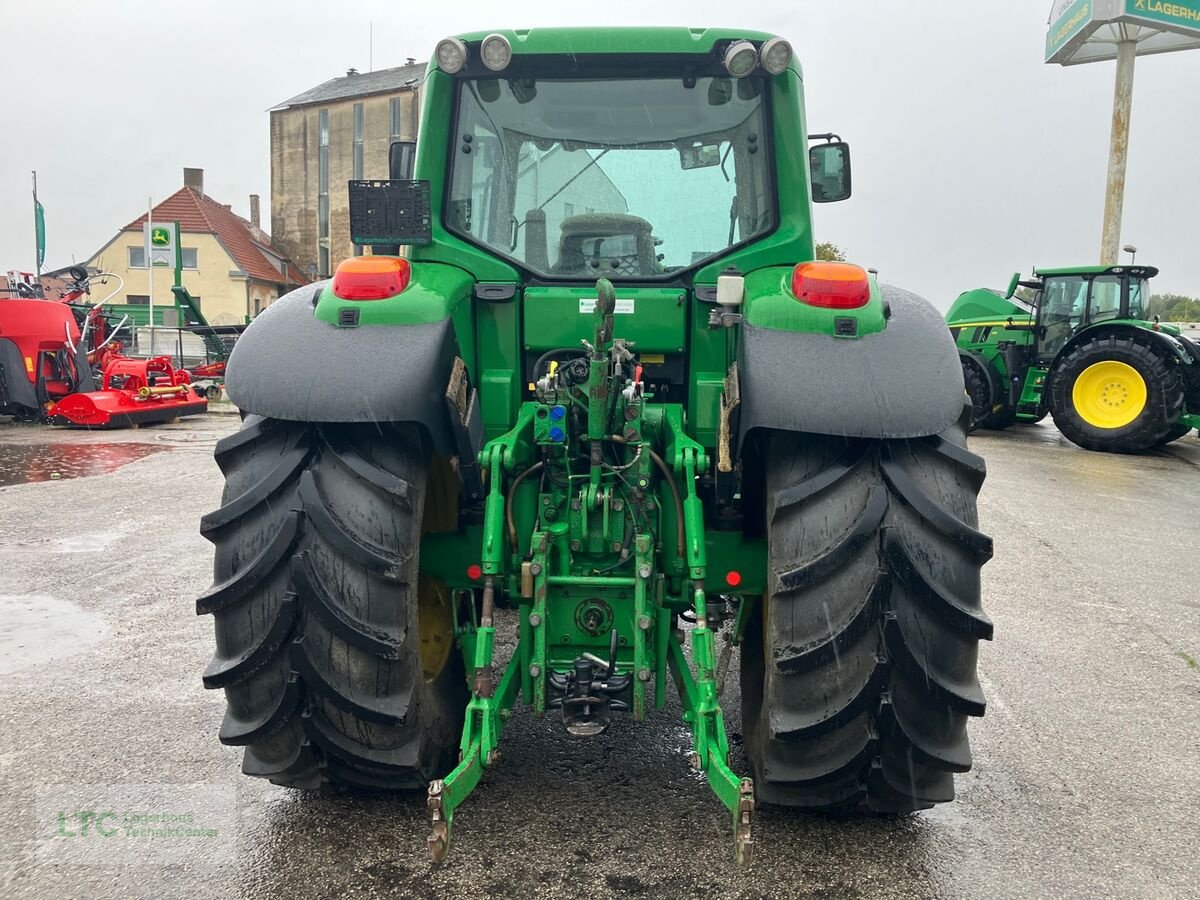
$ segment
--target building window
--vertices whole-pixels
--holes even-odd
[[[352,176],[354,180],[362,180],[364,176],[364,141],[365,131],[364,108],[362,103],[356,103],[353,107],[353,172]],[[362,256],[363,248],[359,245],[354,245],[353,252],[355,256]]]
[[[360,181],[363,177],[364,161],[364,138],[365,128],[363,104],[357,102],[353,107],[353,123],[354,127],[353,144],[353,178]]]
[[[130,305],[149,306],[149,295],[133,295],[131,294],[126,296],[126,304]]]
[[[390,99],[390,136],[392,141],[401,139],[401,98],[395,97]]]
[[[129,246],[128,251],[128,268],[146,268],[144,246]],[[197,248],[182,247],[181,252],[181,261],[183,269],[198,269],[198,252]]]
[[[319,115],[319,185],[318,208],[318,243],[320,276],[328,277],[330,264],[329,241],[329,110],[320,110]]]

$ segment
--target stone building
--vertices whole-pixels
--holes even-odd
[[[260,226],[259,196],[249,196],[249,219],[234,214],[232,207],[204,194],[203,169],[184,168],[184,187],[153,207],[154,224],[180,222],[183,284],[198,302],[205,318],[213,325],[243,324],[282,294],[309,281],[276,246]],[[87,261],[88,269],[116,274],[125,282],[108,303],[114,313],[127,313],[134,325],[148,324],[150,313],[150,280],[153,276],[154,324],[162,324],[164,310],[175,305],[171,291],[175,270],[170,266],[147,269],[143,226],[147,216],[143,211]],[[93,284],[93,300],[101,300],[117,287],[112,281],[108,285]]]
[[[389,146],[394,140],[415,140],[425,66],[410,59],[407,65],[363,74],[353,70],[289,99],[270,110],[271,193],[272,229],[275,243],[304,272],[314,278],[328,276],[341,260],[362,251],[350,243],[347,181],[358,179],[387,178]]]

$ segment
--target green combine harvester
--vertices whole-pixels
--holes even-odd
[[[1006,292],[978,289],[961,294],[945,317],[958,345],[966,388],[972,403],[972,427],[1002,429],[1020,422],[1038,422],[1049,412],[1059,430],[1073,442],[1088,450],[1137,453],[1174,441],[1200,425],[1200,345],[1183,335],[1177,327],[1149,320],[1146,310],[1149,299],[1148,281],[1159,272],[1153,267],[1131,265],[1038,269],[1028,282],[1015,273]],[[1033,292],[1030,303],[1016,296],[1019,286]]]
[[[351,236],[374,253],[343,261],[330,281],[297,290],[264,310],[235,346],[226,388],[246,420],[215,452],[226,481],[223,505],[201,523],[216,548],[214,583],[196,605],[216,620],[216,652],[203,681],[227,694],[220,741],[244,748],[243,772],[286,786],[427,790],[433,858],[445,857],[463,802],[500,758],[502,733],[518,701],[581,739],[602,734],[614,718],[662,716],[673,684],[692,738],[691,760],[727,809],[738,859],[750,859],[754,804],[907,814],[954,798],[954,775],[971,767],[965,720],[985,712],[976,672],[977,643],[993,634],[980,605],[980,569],[993,551],[975,516],[984,463],[964,447],[969,418],[955,345],[933,306],[851,264],[814,262],[812,204],[850,196],[849,147],[834,135],[806,135],[801,71],[786,40],[738,30],[596,28],[475,33],[439,42],[427,76],[419,146],[394,145],[391,179],[349,184]],[[742,732],[753,779],[734,771],[721,690],[735,645],[740,653]],[[495,634],[503,622],[516,650],[498,659]]]

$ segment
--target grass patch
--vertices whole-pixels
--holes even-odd
[[[1194,657],[1187,653],[1182,651],[1177,651],[1176,655],[1184,661],[1189,668],[1195,669],[1200,668],[1200,665]]]

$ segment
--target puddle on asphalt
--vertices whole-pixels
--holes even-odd
[[[0,675],[83,652],[108,637],[109,629],[102,616],[86,611],[71,602],[40,595],[0,595]]]
[[[98,475],[110,473],[125,465],[155,453],[170,449],[169,447],[145,443],[62,443],[35,445],[0,444],[0,486],[41,482]]]

